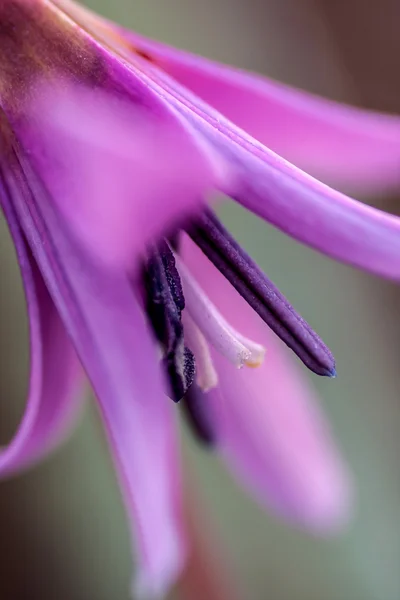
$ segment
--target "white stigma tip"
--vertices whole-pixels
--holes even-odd
[[[228,323],[197,282],[179,256],[175,255],[176,264],[181,278],[187,313],[205,338],[216,350],[238,368],[243,368],[244,366],[257,367],[262,363],[266,350],[259,344],[243,336]],[[208,377],[202,383],[209,390]],[[191,349],[197,358],[195,350]],[[189,324],[189,333],[191,328]]]

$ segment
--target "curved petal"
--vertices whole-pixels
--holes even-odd
[[[388,278],[400,279],[400,218],[365,205],[332,189],[308,175],[247,135],[166,76],[153,73],[148,76],[148,83],[155,92],[166,98],[219,153],[225,161],[225,171],[221,170],[218,185],[219,189],[253,212],[294,238],[336,259]]]
[[[190,241],[185,239],[183,245],[183,255],[190,268],[206,287],[209,295],[231,323],[247,336],[263,344],[267,350],[264,365],[255,369],[235,369],[214,351],[213,356],[219,377],[219,388],[203,395],[204,409],[210,412],[215,429],[214,434],[222,453],[238,478],[250,489],[264,506],[271,507],[280,514],[315,531],[325,532],[341,526],[348,516],[351,502],[351,486],[347,470],[335,446],[330,429],[319,408],[313,391],[302,378],[295,365],[290,363],[277,339],[222,276]]]
[[[387,190],[400,185],[400,118],[359,109],[333,102],[256,75],[247,73],[173,48],[120,28],[116,28],[120,35],[133,44],[135,49],[147,54],[158,66],[243,130],[263,144],[300,168],[327,182],[371,194],[379,190]]]
[[[268,151],[258,153],[243,145],[233,147],[224,140],[221,152],[226,152],[227,159],[231,161],[237,177],[236,184],[232,187],[226,186],[225,191],[244,206],[295,239],[333,258],[375,274],[396,280],[400,279],[400,218],[358,202],[324,185]]]
[[[398,278],[400,274],[400,219],[364,205],[332,190],[295,167],[245,133],[165,73],[137,54],[132,53],[132,44],[128,47],[109,25],[104,39],[116,52],[108,59],[118,77],[118,81],[130,86],[130,93],[135,92],[133,105],[142,120],[148,113],[143,111],[143,102],[135,103],[138,97],[146,98],[146,106],[157,107],[163,117],[169,115],[166,121],[166,132],[179,130],[186,142],[196,140],[195,148],[201,150],[200,156],[195,152],[196,158],[205,170],[200,169],[192,194],[178,195],[173,218],[185,204],[183,197],[192,198],[207,190],[201,183],[203,173],[207,183],[215,185],[254,212],[295,238],[335,258],[389,278]],[[172,181],[180,187],[179,175],[185,171],[179,162]],[[154,206],[162,217],[163,212],[158,201]],[[188,130],[178,118],[177,113],[186,121]],[[394,144],[398,143],[397,131],[394,127]],[[156,121],[160,127],[165,121],[161,119]],[[141,173],[136,164],[135,173]],[[151,116],[158,114],[156,109]]]
[[[14,212],[5,194],[0,176],[0,203],[9,226],[16,250],[24,286],[29,320],[30,342],[30,367],[29,390],[25,412],[17,432],[9,445],[0,451],[0,477],[20,471],[39,459],[64,437],[72,424],[78,408],[78,388],[81,381],[81,370],[74,351],[67,336],[66,332],[25,241]]]
[[[6,182],[22,227],[52,297],[96,393],[112,449],[123,491],[132,529],[137,528],[139,536],[139,556],[140,572],[137,586],[141,591],[155,596],[166,591],[181,569],[184,553],[180,522],[178,462],[172,404],[164,395],[164,383],[157,365],[156,348],[148,331],[131,282],[125,273],[100,264],[69,235],[55,207],[21,150],[6,172]],[[135,223],[132,223],[132,236],[136,233]]]

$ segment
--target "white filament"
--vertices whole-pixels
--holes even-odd
[[[245,365],[253,367],[261,364],[265,352],[263,347],[241,335],[227,322],[197,282],[179,256],[175,255],[176,264],[181,278],[186,308],[190,316],[212,346],[237,367],[241,368]]]

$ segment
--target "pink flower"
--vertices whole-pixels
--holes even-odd
[[[219,190],[295,238],[335,258],[389,278],[400,277],[400,220],[342,195],[303,172],[302,168],[327,180],[369,191],[398,185],[400,178],[400,119],[338,105],[166,47],[116,27],[67,0],[4,0],[0,6],[0,201],[14,241],[23,278],[30,322],[31,372],[27,408],[18,433],[0,456],[1,473],[10,474],[33,462],[52,447],[72,420],[82,365],[95,390],[115,460],[132,528],[136,529],[140,555],[138,588],[154,595],[165,592],[184,564],[184,539],[181,531],[179,465],[174,406],[165,393],[182,402],[199,436],[220,451],[232,469],[264,505],[318,532],[336,528],[347,515],[350,499],[349,479],[313,395],[284,354],[275,332],[312,371],[333,377],[336,370],[331,352],[227,232],[208,206],[211,191]]]

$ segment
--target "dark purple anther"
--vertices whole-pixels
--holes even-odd
[[[185,347],[181,313],[185,306],[183,293],[179,275],[175,265],[175,259],[166,241],[162,241],[152,249],[144,271],[144,279],[146,291],[146,307],[154,332],[162,347],[163,353],[163,363],[169,379],[171,397],[176,402],[180,401],[194,381],[195,373],[195,360],[191,351]]]
[[[332,377],[336,375],[334,358],[331,352],[303,318],[297,314],[287,300],[238,244],[213,213],[207,210],[198,220],[187,229],[188,234],[204,253],[273,331],[294,351],[307,367],[319,375]]]

